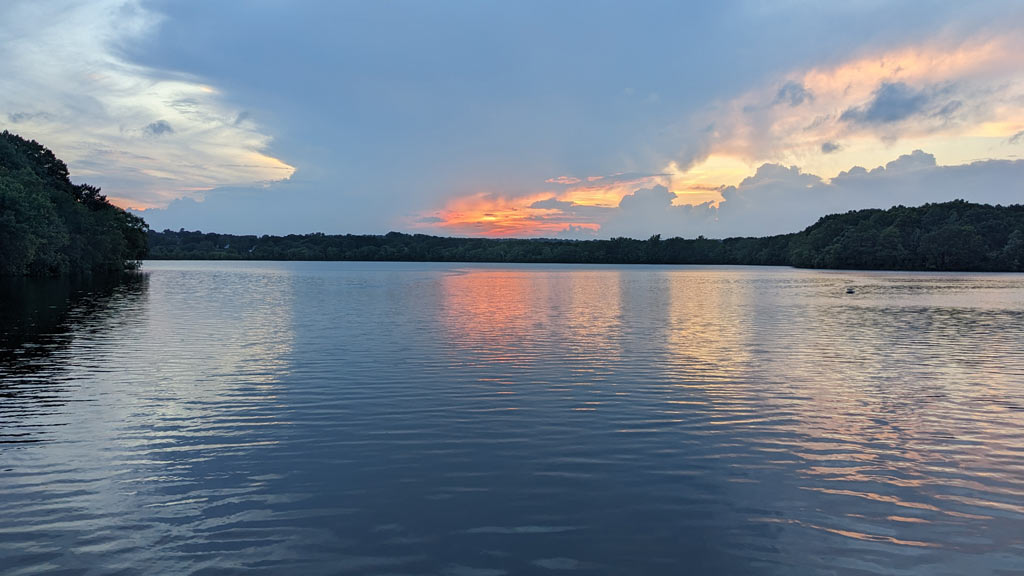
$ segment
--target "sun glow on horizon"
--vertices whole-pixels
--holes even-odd
[[[919,148],[935,155],[938,165],[956,165],[996,158],[1020,158],[1024,120],[1024,39],[1008,35],[953,42],[941,39],[878,53],[860,54],[842,63],[799,70],[727,101],[718,102],[693,117],[684,139],[703,133],[702,153],[683,162],[671,162],[657,173],[600,176],[565,174],[545,179],[546,190],[519,195],[479,194],[453,198],[421,225],[479,235],[534,236],[583,229],[596,233],[626,195],[658,185],[673,193],[673,206],[721,204],[723,189],[740,184],[766,162],[797,167],[826,181],[856,166],[872,169]]]

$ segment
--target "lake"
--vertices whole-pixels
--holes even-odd
[[[517,574],[1022,574],[1024,562],[1024,275],[807,271],[788,268],[152,261],[126,281],[82,283],[12,280],[4,284],[0,350],[0,572],[8,574],[435,574],[462,576]]]

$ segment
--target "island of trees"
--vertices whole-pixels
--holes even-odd
[[[615,238],[608,240],[516,239],[454,238],[392,232],[385,235],[326,235],[321,233],[281,236],[232,235],[184,231],[149,232],[150,259],[424,261],[471,262],[782,265],[810,268],[961,271],[1024,271],[1024,205],[995,206],[957,201],[913,207],[898,206],[887,210],[871,209],[826,216],[801,232],[760,238],[694,239],[652,237],[646,240]]]
[[[49,150],[38,143],[5,131],[0,134],[0,276],[51,276],[115,272],[134,267],[147,253],[147,226],[142,219],[109,203],[96,186],[71,183],[68,167]]]

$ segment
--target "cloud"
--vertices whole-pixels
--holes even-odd
[[[931,116],[948,119],[952,117],[965,106],[962,100],[952,100],[946,104]]]
[[[600,231],[592,227],[580,225],[569,224],[562,230],[556,233],[555,237],[559,238],[578,239],[593,239],[599,237]]]
[[[570,185],[578,183],[582,181],[578,178],[567,176],[558,176],[558,177],[546,179],[545,182],[550,183],[566,185]]]
[[[1009,137],[1007,142],[1010,144],[1017,144],[1021,142],[1024,137],[1024,130],[1022,130]]]
[[[101,186],[111,200],[127,206],[161,206],[176,198],[190,196],[218,187],[260,184],[290,178],[295,168],[269,154],[271,137],[236,107],[227,96],[198,77],[168,69],[134,63],[125,57],[130,47],[146,41],[159,31],[164,19],[138,0],[113,0],[45,2],[10,0],[3,5],[4,16],[0,31],[5,57],[0,60],[0,75],[9,81],[0,95],[0,112],[20,135],[42,142],[68,163],[73,179]]]
[[[801,83],[796,81],[788,81],[779,90],[776,96],[775,103],[782,102],[794,107],[802,104],[806,101],[813,101],[814,97],[812,93]]]
[[[48,121],[53,118],[50,114],[43,112],[30,113],[26,112],[7,113],[8,122],[15,124],[31,121]]]
[[[760,167],[755,175],[722,192],[725,199],[717,208],[708,207],[715,214],[713,220],[705,215],[677,219],[673,229],[664,229],[662,233],[690,235],[704,234],[711,237],[776,234],[797,231],[811,224],[823,215],[865,208],[888,208],[897,204],[914,205],[962,198],[972,201],[999,204],[1020,203],[1024,197],[1024,160],[993,160],[954,166],[938,166],[933,155],[917,150],[871,170],[855,167],[828,181],[794,167],[767,164]],[[649,232],[636,229],[637,237]]]
[[[869,124],[898,122],[921,112],[931,99],[922,91],[915,90],[902,82],[883,82],[875,92],[870,102],[862,106],[845,110],[840,117],[841,121],[857,122]]]
[[[833,211],[830,191],[819,176],[803,172],[799,167],[776,164],[764,164],[758,168],[754,175],[744,179],[739,185],[728,187],[721,193],[724,199],[716,208],[709,207],[714,213],[714,218],[688,225],[699,227],[698,233],[709,237],[742,236],[758,236],[795,231],[806,225],[805,220]],[[689,226],[677,224],[677,233]]]
[[[915,150],[908,154],[901,155],[897,159],[887,163],[884,168],[880,167],[871,172],[880,172],[884,171],[889,174],[910,172],[925,169],[934,168],[938,165],[934,154],[927,153],[921,150]]]
[[[806,169],[823,173],[834,173],[845,164],[883,162],[895,145],[940,150],[945,164],[965,163],[978,158],[1013,156],[1008,139],[1024,125],[1024,74],[1018,54],[1024,53],[1024,37],[1010,32],[984,32],[957,38],[943,34],[923,43],[861,51],[846,59],[789,71],[780,79],[758,85],[730,99],[715,102],[676,128],[685,142],[678,151],[676,164],[684,171],[701,170],[710,162],[722,163],[724,159],[755,165],[767,162],[800,163]],[[829,150],[822,142],[842,143],[842,147]]]
[[[606,237],[628,236],[637,237],[648,237],[650,234],[645,235],[636,224],[643,221],[646,228],[652,230],[651,234],[672,228],[680,220],[685,208],[672,205],[677,195],[664,186],[658,185],[649,188],[639,189],[623,197],[616,208],[606,214],[606,221],[602,223],[599,236]]]
[[[650,188],[637,190],[624,196],[620,201],[618,206],[620,210],[629,211],[647,211],[652,208],[662,208],[670,206],[676,198],[676,194],[670,191],[664,186],[659,185]]]
[[[159,120],[149,124],[144,128],[144,132],[152,136],[158,136],[166,134],[173,134],[174,130],[168,122],[164,120]]]
[[[664,172],[653,173],[633,172],[621,172],[602,176],[589,176],[586,180],[589,185],[597,186],[621,183],[632,183],[639,182],[658,177],[668,176],[671,174]]]
[[[621,10],[604,4],[552,5],[541,20],[529,3],[490,3],[466,12],[411,4],[398,11],[373,3],[253,3],[242,11],[223,3],[134,0],[7,0],[0,11],[0,75],[8,80],[0,94],[0,121],[48,145],[69,162],[74,175],[138,206],[161,206],[177,196],[204,200],[193,207],[220,220],[183,209],[187,202],[151,215],[176,227],[199,218],[211,229],[251,231],[381,231],[409,227],[459,233],[547,234],[604,222],[619,210],[622,196],[661,185],[676,195],[669,213],[686,213],[680,205],[722,201],[719,188],[736,184],[767,162],[828,178],[853,165],[876,166],[915,148],[933,151],[942,165],[1020,154],[1007,140],[1024,128],[1021,11],[1009,3],[944,3],[922,13],[916,6],[849,2],[810,11],[799,3],[676,4]],[[844,110],[870,106],[880,85],[899,82],[932,98],[921,112],[893,124],[839,121]],[[154,138],[142,128],[160,118],[175,132]],[[587,37],[594,29],[618,29],[596,48]],[[571,205],[544,209],[529,206],[552,197]],[[414,220],[427,215],[445,219],[449,227]],[[705,58],[679,58],[715,44]],[[842,143],[842,148],[823,155],[823,142]]]
[[[443,218],[435,216],[425,216],[417,219],[416,222],[426,224],[435,224],[444,222]]]
[[[529,205],[530,208],[539,209],[567,210],[575,204],[571,201],[563,201],[559,200],[555,197],[551,197],[543,200],[536,201]]]
[[[841,145],[835,142],[829,141],[825,141],[821,146],[821,152],[824,154],[829,154],[837,151],[841,149]]]
[[[953,166],[938,166],[935,156],[918,149],[870,170],[857,165],[828,180],[795,166],[772,163],[761,164],[754,174],[721,191],[721,203],[684,204],[681,197],[662,183],[630,190],[613,206],[586,206],[554,197],[521,199],[478,196],[473,201],[455,205],[463,208],[446,212],[431,232],[481,235],[550,236],[584,238],[625,236],[644,239],[652,235],[694,237],[762,236],[800,231],[824,215],[865,208],[888,208],[896,204],[913,205],[957,199],[998,204],[1020,203],[1024,198],[1024,160],[992,160]]]

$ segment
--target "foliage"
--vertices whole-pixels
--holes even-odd
[[[87,273],[123,270],[134,266],[147,252],[148,228],[142,219],[110,204],[97,187],[86,184],[72,184],[67,166],[49,150],[37,143],[4,131],[0,135],[0,275],[54,276],[71,273]]]
[[[912,208],[899,206],[886,210],[863,210],[828,216],[794,237],[790,245],[791,264],[798,266],[828,268],[907,270],[1018,271],[1024,271],[1024,252],[1022,246],[1024,235],[1024,205],[1013,205],[1004,207],[969,203],[960,200]]]
[[[992,206],[956,201],[913,208],[898,206],[888,210],[863,210],[827,216],[800,233],[759,238],[697,239],[668,238],[592,240],[451,238],[391,232],[385,235],[332,235],[244,236],[184,231],[149,232],[150,259],[434,261],[467,262],[537,262],[568,263],[793,265],[800,267],[858,269],[1024,271],[1024,206]]]

